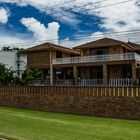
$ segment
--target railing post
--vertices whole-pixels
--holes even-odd
[[[53,70],[52,57],[52,51],[50,49],[50,85],[53,85]]]
[[[136,81],[137,77],[136,70],[136,63],[132,63],[132,80],[135,81]]]
[[[103,85],[107,85],[108,83],[108,79],[107,66],[106,64],[103,64]]]
[[[77,85],[78,85],[78,79],[77,66],[75,64],[73,67],[73,74],[74,84]]]

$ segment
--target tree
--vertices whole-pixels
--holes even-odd
[[[17,85],[18,83],[16,82],[20,80],[19,79],[15,74],[15,70],[14,72],[11,68],[7,68],[5,64],[0,63],[0,84],[3,85],[10,85],[15,84],[15,81]]]
[[[11,50],[10,46],[5,46],[1,48],[3,49],[1,50],[6,51],[11,51]]]
[[[23,48],[15,47],[5,46],[1,49],[4,51],[21,51],[25,49]]]
[[[41,77],[41,72],[40,71],[36,69],[37,70],[32,70],[28,68],[24,71],[24,72],[22,76],[22,84],[27,85],[29,85],[33,83],[33,81],[39,80]]]

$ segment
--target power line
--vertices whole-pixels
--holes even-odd
[[[77,1],[75,0],[72,0],[59,4],[54,5],[50,7],[48,8],[50,9],[46,9],[46,7],[41,9],[42,10],[51,10],[57,6],[65,5],[66,4],[70,3],[74,1]],[[87,4],[85,5],[84,6],[96,4],[102,2],[109,1],[107,0],[103,0],[96,2]],[[0,21],[7,20],[5,19],[1,19]],[[11,8],[9,9],[12,9],[17,8],[15,7]],[[19,10],[18,14],[21,13],[22,13],[22,11],[20,12]],[[47,15],[53,15],[51,14],[53,13],[49,14]],[[13,17],[15,17],[14,15]]]
[[[126,1],[125,1],[117,3],[104,6],[104,7],[108,7],[109,6],[118,4],[128,2],[133,0],[128,0]],[[110,35],[118,33],[121,33],[119,32],[115,32],[113,33],[106,33],[103,35]],[[50,40],[43,40],[46,41],[51,41],[56,40],[58,39],[54,39]],[[129,31],[122,31],[125,32],[131,32]],[[134,31],[139,31],[137,30],[133,30]],[[43,42],[41,41],[36,41],[39,42]],[[97,8],[100,9],[102,7]],[[83,38],[83,37],[79,37],[82,38]],[[79,38],[74,38],[77,39]],[[29,24],[31,24],[30,22]],[[132,33],[132,29],[131,31]],[[96,35],[95,37],[97,37]],[[65,39],[64,37],[63,39]],[[6,45],[8,45],[7,43]],[[9,45],[11,45],[10,43]],[[98,0],[98,2],[99,2],[99,1]],[[100,0],[100,2],[101,2],[101,1]],[[102,2],[103,2],[103,1],[102,0]],[[67,3],[68,3],[68,2],[67,1]],[[96,3],[97,3],[97,2],[96,1]],[[62,5],[62,4],[61,3],[61,5]],[[35,23],[35,22],[34,21],[34,23]],[[101,35],[102,37],[102,34]],[[99,34],[99,36],[100,36],[100,35]],[[84,37],[84,38],[85,38],[86,37]],[[32,43],[32,42],[31,41],[31,43]],[[17,44],[17,43],[16,42],[16,44]],[[19,43],[18,42],[18,44],[19,44]],[[20,44],[21,44],[21,43],[20,42]],[[22,44],[23,44],[23,43],[22,42]],[[24,42],[24,44],[25,44],[25,43]]]
[[[94,10],[98,9],[107,7],[120,4],[132,1],[134,0],[126,0],[128,1],[124,1],[112,4],[103,6],[101,7],[93,8],[95,9]],[[76,0],[72,0],[68,2],[66,2],[62,4],[56,5],[58,6],[63,5],[67,3],[71,3],[71,2]],[[99,1],[91,4],[95,4],[107,1],[108,0],[103,0],[101,1]],[[25,25],[30,25],[35,23],[39,21],[33,21],[35,22],[31,22]],[[52,15],[55,13],[51,13],[46,16],[51,15]],[[71,10],[75,8],[69,8],[71,9],[67,9],[67,10]],[[93,10],[93,9],[87,9],[85,10],[89,10],[87,11]],[[63,17],[64,15],[60,16],[57,17]],[[7,19],[4,19],[0,20],[0,21],[5,20]],[[41,9],[45,9],[47,8],[43,8]],[[54,7],[55,9],[55,6],[51,6]],[[53,9],[52,7],[50,10]],[[65,16],[67,16],[66,14]],[[61,12],[60,11],[60,13],[61,13]]]
[[[104,2],[109,0],[101,0],[102,1],[94,2],[94,3],[89,3],[89,4],[86,4],[86,7],[87,5],[93,5],[98,3]],[[27,24],[26,25],[30,25],[38,22],[38,21],[33,21],[33,22],[30,22]],[[52,15],[54,16],[54,13],[53,12],[52,13],[47,14],[47,16],[51,16]],[[64,12],[62,16],[58,16],[60,18],[64,16],[67,16],[66,14],[64,15]],[[74,8],[71,8],[71,9],[74,9]],[[62,12],[59,12],[59,13],[62,13]],[[82,5],[83,6],[83,5]],[[48,10],[48,9],[47,9]],[[57,13],[58,13],[58,12]]]
[[[103,6],[101,7],[95,8],[94,10],[107,7],[116,5],[128,2],[132,1],[134,0],[126,0],[128,1],[124,1],[112,4]],[[34,21],[32,22],[28,22],[30,23],[26,24],[27,26],[38,22],[40,21]],[[106,1],[108,0],[101,0],[103,1],[100,1],[96,2],[91,4],[94,4],[100,3]],[[57,16],[60,18],[68,15],[65,14],[64,16],[64,12],[62,16]],[[102,22],[94,22],[94,25],[97,25]],[[51,13],[46,16],[52,15],[55,16],[53,14],[55,13]],[[88,9],[90,10],[86,9],[89,11],[93,9]],[[71,9],[67,9],[67,11],[69,10]],[[73,9],[75,8],[70,8]]]
[[[46,10],[50,10],[56,7],[57,6],[59,6],[67,4],[72,2],[76,0],[71,0],[66,2],[52,6],[48,7],[50,8]],[[8,18],[3,18],[5,19],[1,19],[0,21],[6,20]],[[12,7],[14,8],[9,8],[11,9],[15,9],[17,7]],[[45,10],[47,8],[42,8],[42,10]],[[18,14],[23,12],[21,11],[19,11]],[[14,15],[13,17],[15,17]]]
[[[97,38],[107,36],[107,35],[110,36],[108,35],[113,36],[118,36],[119,37],[120,36],[132,34],[140,34],[140,30],[130,30],[128,31],[122,31],[118,32],[106,33],[97,35],[89,36],[92,37]],[[29,44],[40,43],[44,42],[45,43],[46,42],[58,40],[59,39],[52,39],[48,40],[41,40],[28,42],[18,43],[3,44],[0,44],[0,45],[4,45],[2,46],[7,45],[22,45],[23,44],[24,45]],[[73,38],[73,40],[88,39],[90,38],[88,37],[84,37],[83,36],[79,37]],[[59,41],[63,40],[67,38],[60,38],[59,40],[61,40]]]
[[[132,1],[135,1],[133,0],[125,0],[127,1],[123,1],[111,4],[100,7],[97,7],[93,9],[86,9],[89,10],[93,10],[100,9],[108,7],[117,5],[125,3]]]
[[[95,8],[98,9],[105,7],[112,6],[113,5],[117,5],[123,3],[129,2],[130,1],[134,1],[132,0],[126,0],[128,1],[124,1],[113,4],[107,5],[101,7]],[[65,5],[63,4],[69,3],[73,1],[76,1],[74,0],[70,0],[72,1],[63,2],[65,3],[58,4],[54,6],[52,6],[52,8],[56,6]],[[97,2],[91,3],[94,4],[95,4],[107,1],[108,0],[102,0]],[[29,25],[37,22],[39,21],[34,21],[36,22],[31,22],[25,25]],[[46,40],[46,41],[51,41],[56,40],[58,39],[54,39],[50,40]],[[108,33],[106,34],[103,35],[108,35]],[[97,22],[100,23],[102,22]],[[91,4],[90,2],[89,4]],[[64,37],[63,39],[65,39]],[[9,45],[11,45],[10,43]],[[87,3],[87,5],[88,5],[88,4]],[[45,7],[45,9],[46,9],[46,8]],[[50,15],[51,15],[51,14],[50,13]],[[59,15],[59,17],[60,17],[60,16]],[[117,32],[116,31],[116,33],[117,33]],[[109,33],[109,34],[110,34],[111,33]],[[102,35],[101,34],[101,36],[102,36]],[[83,38],[83,37],[82,36],[82,38]],[[39,42],[40,42],[40,41],[39,40]],[[41,42],[42,42],[42,41],[41,40]],[[94,10],[95,10],[95,9],[94,9]],[[44,40],[44,41],[45,41],[45,40]]]
[[[95,8],[94,10],[107,7],[120,4],[132,1],[134,0],[126,0],[128,1],[123,1],[118,3],[107,5],[101,7]],[[30,25],[35,23],[39,21],[33,21],[35,22],[31,22],[25,25]],[[102,0],[104,1],[99,1],[92,4],[95,4],[100,3],[105,1],[107,0]],[[67,11],[74,9],[75,8],[69,8],[71,9],[67,9]],[[61,16],[57,16],[60,18],[64,16],[64,14]],[[47,14],[49,15],[53,15],[53,13],[49,13],[51,14]],[[89,10],[87,8],[88,11],[92,10],[94,9],[89,9]],[[67,16],[66,14],[65,16]],[[98,23],[97,22],[97,24],[98,24]],[[95,24],[94,23],[94,25],[95,25]]]
[[[51,40],[40,40],[35,42],[35,41],[32,41],[32,42],[24,42],[24,43],[10,43],[10,44],[0,44],[0,45],[3,45],[4,46],[4,45],[9,45],[10,46],[10,45],[26,45],[26,44],[34,44],[34,43],[44,43],[49,41],[54,41],[58,39],[51,39]],[[137,35],[139,33],[140,34],[140,32],[137,33],[121,34],[121,35],[118,34],[118,35],[117,34],[116,35],[115,34],[114,35],[111,35],[112,37],[130,37],[130,35],[129,34],[133,34],[133,35],[136,34]],[[79,38],[79,37],[75,38],[72,40],[89,39],[89,37],[81,37]],[[100,38],[100,37],[104,37],[105,35],[103,35],[102,36],[100,35],[100,36],[94,36],[94,35],[93,36],[90,36],[90,37],[94,37],[94,38]],[[61,38],[61,40],[65,39],[65,38]],[[108,34],[108,36],[110,35]],[[125,35],[125,36],[124,36]],[[126,36],[127,35],[127,36]],[[128,35],[129,35],[129,36]]]

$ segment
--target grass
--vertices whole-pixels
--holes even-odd
[[[114,119],[104,118],[90,117],[86,116],[70,115],[55,113],[28,110],[16,109],[10,108],[0,107],[0,137],[6,137],[21,140],[140,140],[140,121],[126,120]]]

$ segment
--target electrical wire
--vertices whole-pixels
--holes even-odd
[[[127,31],[113,32],[96,35],[91,36],[93,35],[90,36],[90,37],[97,38],[108,36],[114,36],[118,37],[116,36],[120,37],[119,36],[135,34],[136,36],[136,34],[140,34],[140,30],[129,30]],[[4,44],[6,43],[1,44],[3,43],[0,43],[0,47],[2,44],[2,46],[9,45],[24,45],[28,44],[41,43],[49,42],[58,40],[59,39],[54,39],[46,40],[48,39],[45,40],[31,41],[30,42],[16,43]],[[75,41],[73,40],[89,39],[89,37],[79,36],[80,37],[76,37],[71,40]],[[67,38],[60,38],[59,41],[66,39]]]

